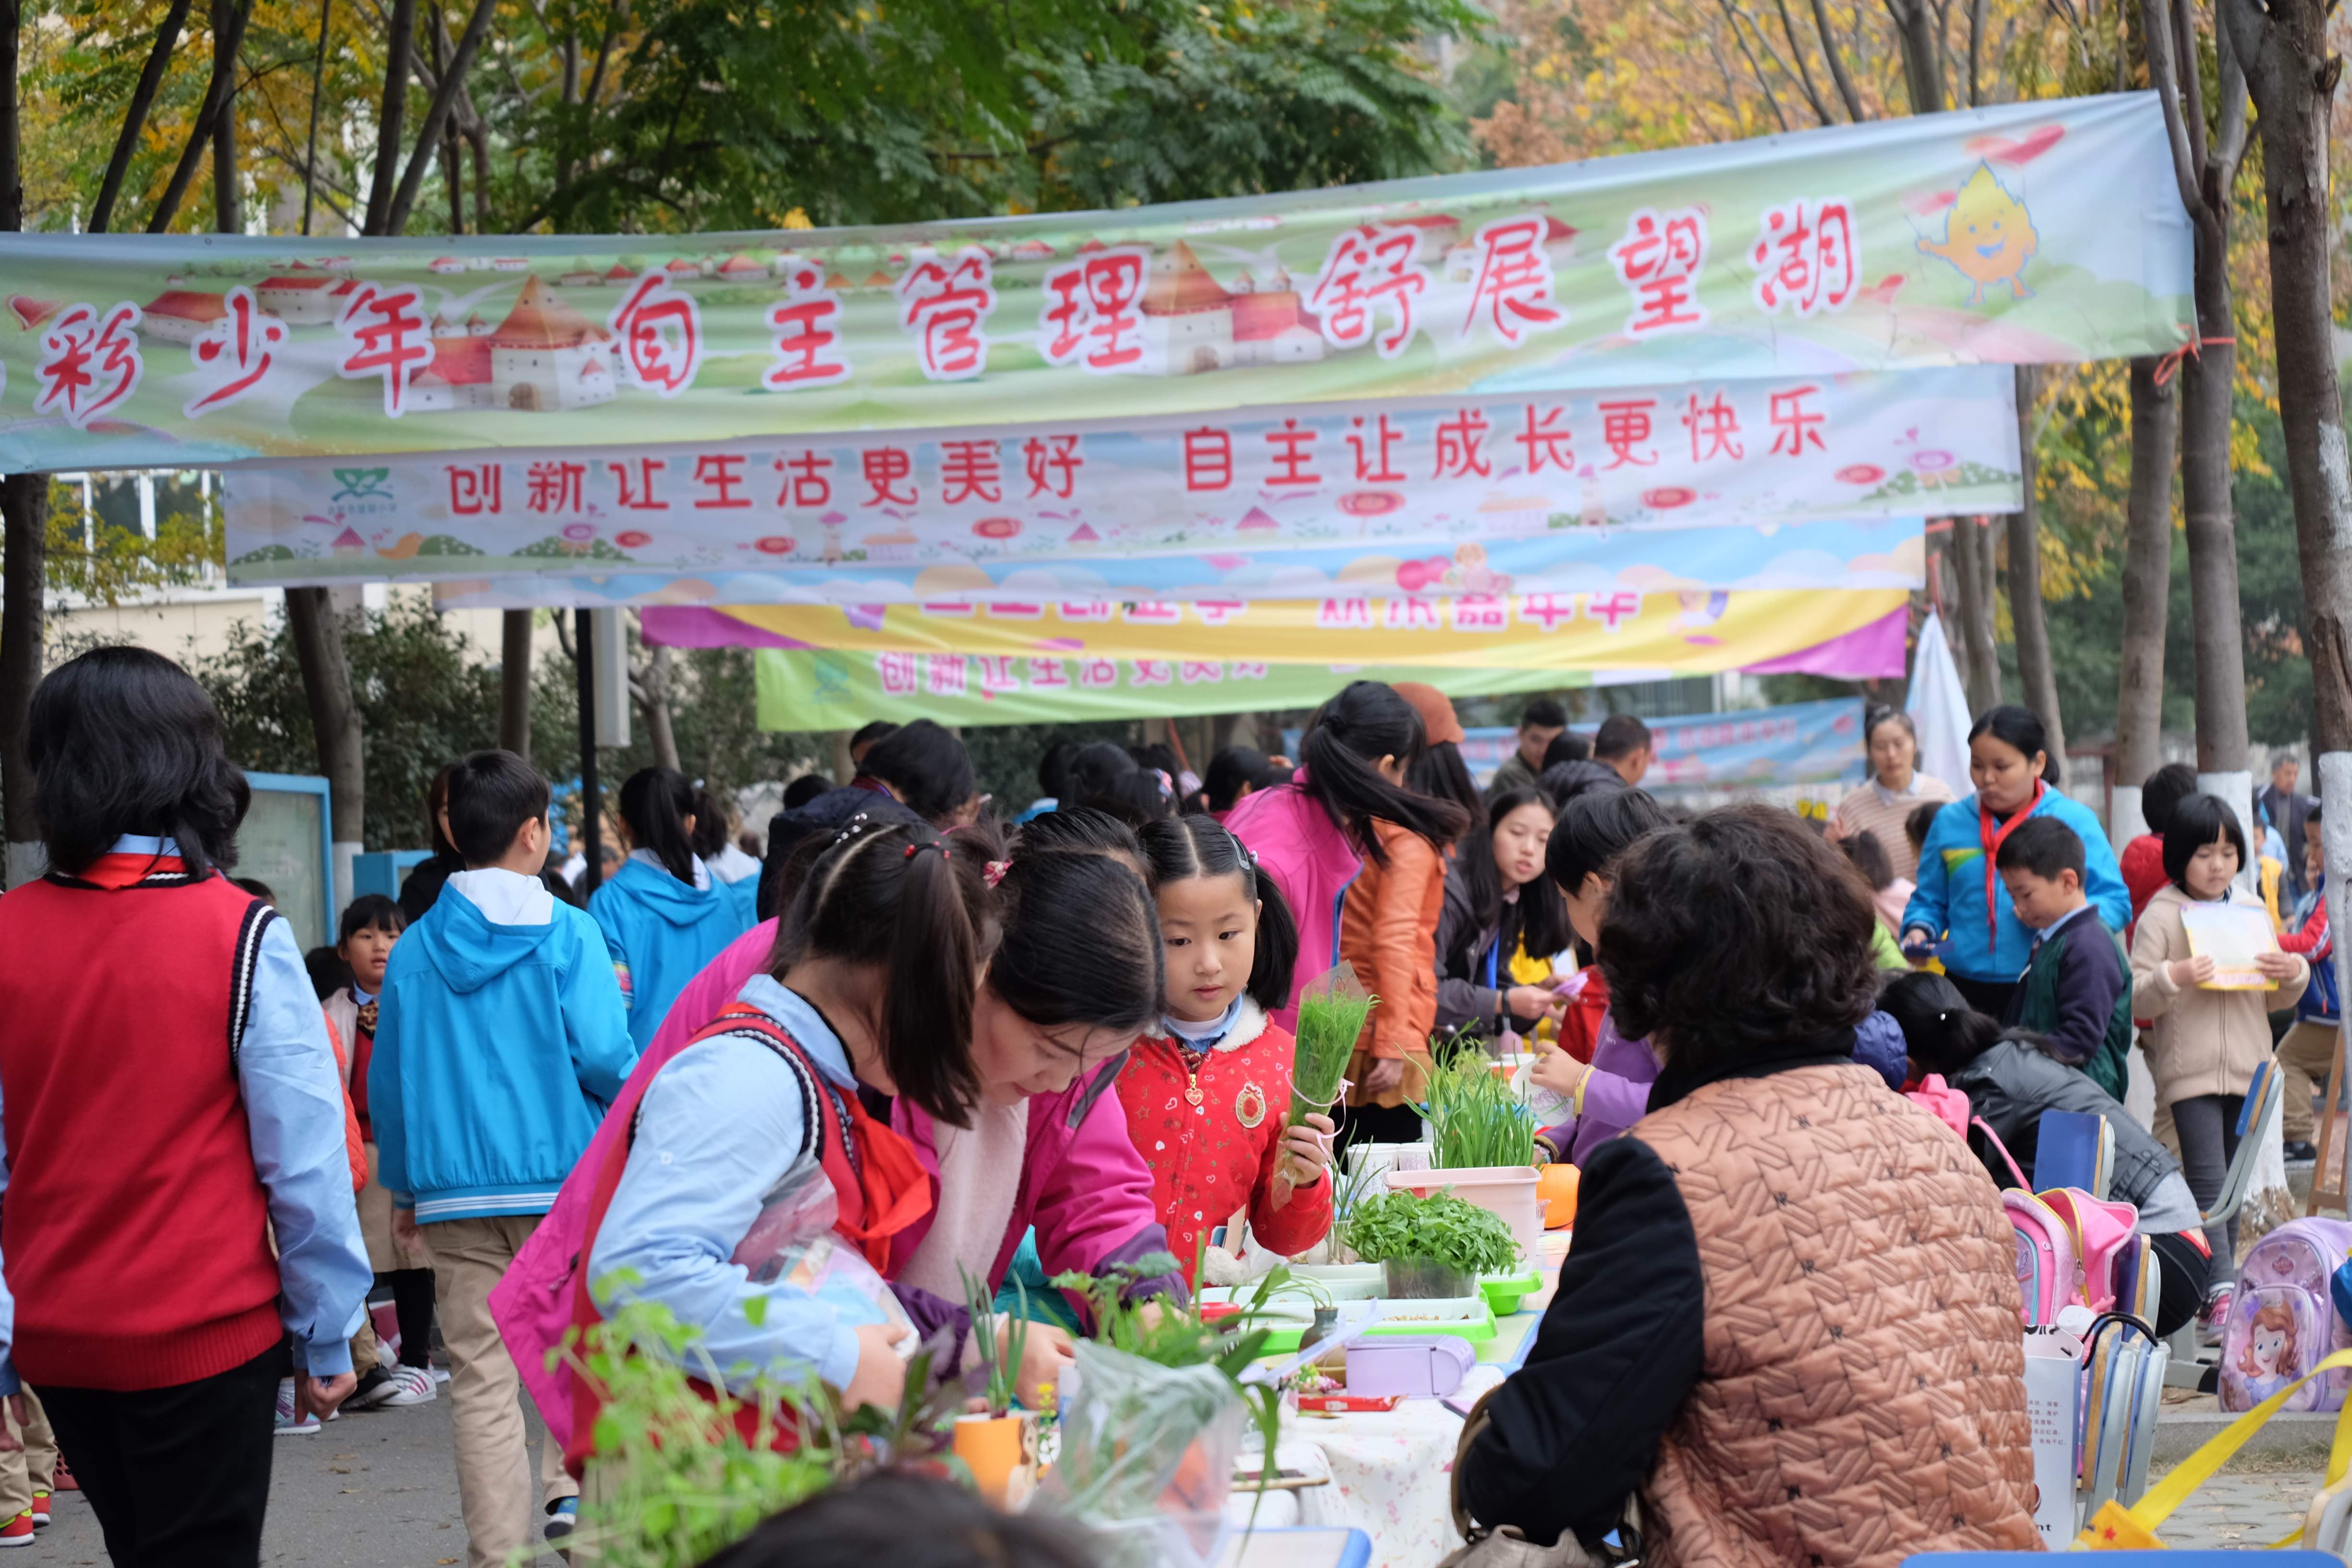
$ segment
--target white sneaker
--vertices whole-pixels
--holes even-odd
[[[402,1366],[392,1372],[391,1378],[397,1386],[394,1391],[382,1399],[380,1403],[383,1408],[419,1405],[435,1401],[437,1397],[437,1387],[435,1381],[425,1369]]]
[[[430,1369],[433,1378],[436,1384],[447,1384],[451,1379],[449,1368],[435,1363]]]
[[[304,1412],[298,1417],[294,1379],[281,1379],[277,1397],[274,1424],[274,1435],[278,1436],[316,1435],[320,1429],[321,1425],[315,1413]]]

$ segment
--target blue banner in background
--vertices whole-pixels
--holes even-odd
[[[1653,735],[1654,761],[1642,786],[1654,793],[1681,788],[1723,789],[1835,782],[1859,784],[1867,773],[1861,732],[1863,701],[1855,697],[1746,710],[1646,721]],[[1517,730],[1502,726],[1469,729],[1460,750],[1482,789],[1517,744]],[[1575,723],[1570,729],[1590,737],[1599,726],[1597,721]]]

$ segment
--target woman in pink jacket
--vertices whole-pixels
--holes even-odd
[[[974,1016],[973,1056],[992,1080],[969,1130],[943,1126],[902,1098],[891,1102],[889,1123],[913,1143],[933,1183],[931,1212],[893,1238],[888,1276],[920,1333],[963,1320],[961,1269],[996,1286],[1032,1226],[1046,1272],[1091,1271],[1167,1250],[1166,1233],[1154,1216],[1150,1174],[1133,1147],[1114,1084],[1128,1044],[1164,1009],[1156,912],[1142,879],[1120,856],[1058,850],[1013,854],[997,885],[1005,935],[992,958]],[[569,1443],[569,1376],[545,1364],[571,1323],[575,1270],[585,1237],[593,1180],[654,1077],[771,962],[779,922],[771,919],[737,940],[685,987],[543,1222],[491,1296],[493,1316],[555,1439]],[[1055,1380],[1047,1363],[1067,1358],[1066,1337],[1041,1329],[1031,1334],[1027,1384]],[[1179,1275],[1141,1281],[1135,1294],[1181,1293]]]

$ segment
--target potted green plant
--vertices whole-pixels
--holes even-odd
[[[992,1293],[967,1270],[962,1276],[972,1331],[972,1351],[977,1363],[965,1376],[985,1408],[956,1416],[952,1451],[963,1461],[982,1496],[994,1506],[1015,1510],[1024,1505],[1039,1477],[1039,1417],[1035,1412],[1017,1409],[1018,1376],[1027,1343],[1027,1290],[1015,1279],[1016,1306],[1013,1315],[994,1314]],[[994,1324],[1004,1325],[1001,1351]]]
[[[1442,1192],[1426,1196],[1392,1190],[1360,1203],[1346,1223],[1346,1243],[1362,1260],[1384,1265],[1387,1296],[1399,1299],[1458,1299],[1476,1294],[1480,1274],[1505,1272],[1515,1265],[1520,1252],[1508,1226],[1493,1212]]]
[[[1413,1108],[1429,1128],[1432,1170],[1389,1173],[1390,1188],[1424,1193],[1443,1190],[1497,1214],[1506,1221],[1521,1249],[1532,1256],[1540,1247],[1543,1215],[1534,1159],[1534,1116],[1506,1076],[1495,1072],[1484,1050],[1454,1039],[1434,1041],[1425,1098]]]

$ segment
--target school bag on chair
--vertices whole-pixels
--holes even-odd
[[[2134,1205],[2095,1198],[2082,1189],[2055,1188],[2038,1194],[2043,1205],[2058,1216],[2073,1246],[2076,1270],[2074,1299],[2098,1313],[2116,1310],[2119,1269],[2137,1270],[2138,1252],[2147,1243],[2134,1234],[2138,1216]]]
[[[2352,1222],[2316,1217],[2289,1220],[2254,1244],[2241,1268],[2222,1337],[2218,1395],[2223,1411],[2245,1413],[2290,1384],[2302,1384],[2283,1406],[2289,1411],[2341,1410],[2352,1373],[2338,1368],[2319,1378],[2309,1374],[2333,1351],[2352,1348],[2352,1335],[2334,1308],[2332,1279],[2352,1253]]]

